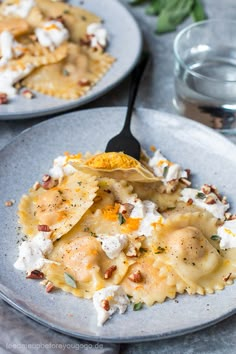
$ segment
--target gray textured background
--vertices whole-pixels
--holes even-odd
[[[116,353],[120,352],[124,354],[154,353],[195,354],[201,353],[234,354],[236,350],[236,315],[210,328],[191,334],[171,339],[145,343],[113,345],[105,344],[98,349],[95,345],[84,341],[80,341],[57,333],[42,326],[27,318],[0,300],[0,353],[78,353]],[[172,46],[176,33],[166,34],[158,37],[153,33],[156,19],[145,15],[143,7],[128,8],[137,20],[143,32],[145,45],[152,52],[152,61],[144,76],[137,102],[137,106],[151,108],[172,113],[176,113],[172,104],[173,92],[173,66],[174,60]],[[224,17],[236,19],[236,0],[204,0],[206,10],[210,18],[220,18]],[[122,106],[127,104],[128,79],[104,97],[95,101],[83,108],[90,108],[106,106]],[[43,120],[34,118],[34,120],[22,121],[0,122],[0,149],[9,142],[12,138],[23,130]],[[43,346],[38,349],[24,346],[29,343]],[[68,346],[64,349],[60,349],[59,344]],[[236,144],[236,137],[229,138]],[[120,0],[127,6],[127,0]],[[184,25],[191,21],[187,20]]]

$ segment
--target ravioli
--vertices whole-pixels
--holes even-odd
[[[186,289],[189,294],[199,293],[198,294],[212,293],[216,290],[223,289],[226,283],[224,279],[227,274],[231,273],[231,281],[235,276],[235,266],[226,252],[223,256],[220,251],[215,242],[211,240],[211,236],[217,233],[217,220],[211,217],[206,213],[200,213],[196,212],[189,214],[181,214],[172,218],[168,219],[166,223],[159,232],[157,237],[158,241],[158,245],[164,249],[164,252],[158,256],[163,262],[172,266],[180,277],[187,285]]]
[[[97,182],[93,176],[89,177],[81,172],[77,172],[70,176],[65,176],[60,184],[48,190],[41,187],[36,191],[32,189],[30,190],[28,195],[24,195],[20,201],[18,214],[20,223],[24,233],[28,236],[32,237],[38,233],[38,225],[47,225],[52,233],[52,239],[55,240],[68,232],[80,219],[93,203],[93,200],[96,195],[97,187]]]
[[[108,177],[118,179],[123,179],[129,181],[151,182],[160,180],[159,178],[155,177],[153,173],[146,168],[138,161],[122,152],[110,152],[108,153],[97,154],[83,163],[75,161],[72,162],[72,165],[76,168],[87,173],[94,175]]]
[[[68,47],[67,55],[64,60],[59,61],[54,64],[41,66],[25,79],[23,81],[23,85],[42,93],[65,99],[74,99],[82,96],[100,79],[111,66],[114,60],[109,54],[93,50],[85,46],[79,46],[69,42]]]

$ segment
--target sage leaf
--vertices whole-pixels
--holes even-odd
[[[220,236],[216,235],[212,235],[211,238],[213,240],[220,241],[221,240]]]
[[[71,275],[66,272],[65,271],[64,276],[65,282],[70,286],[74,288],[78,288],[77,287],[76,283],[74,279]]]
[[[207,19],[207,15],[206,15],[202,4],[200,0],[195,0],[193,6],[192,11],[192,15],[193,19],[195,22],[200,21]]]
[[[135,303],[133,307],[133,311],[138,311],[142,309],[143,305],[143,303],[141,302],[137,303]]]

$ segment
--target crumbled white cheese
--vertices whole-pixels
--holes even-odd
[[[53,243],[50,238],[51,232],[38,232],[32,239],[25,241],[19,246],[19,255],[17,260],[14,264],[15,268],[23,271],[30,272],[34,270],[40,270],[45,263],[52,262],[44,258],[46,255],[52,251],[53,247]]]
[[[129,303],[129,300],[122,287],[120,286],[119,286],[114,285],[107,287],[95,292],[94,296],[93,297],[93,303],[95,308],[97,312],[97,326],[101,326],[118,310],[120,314],[124,313],[126,310]],[[102,301],[104,300],[108,300],[109,302],[109,309],[107,312],[102,306]]]
[[[41,28],[36,28],[35,31],[36,36],[39,42],[42,46],[47,47],[51,50],[53,50],[59,46],[65,41],[69,38],[69,32],[64,26],[61,22],[53,20],[51,21],[45,22]]]
[[[87,33],[90,37],[91,35],[91,47],[96,47],[100,46],[104,48],[106,47],[107,43],[107,30],[99,23],[93,23],[87,26]]]
[[[221,249],[236,248],[236,220],[226,220],[223,225],[219,227],[217,231],[217,235],[221,238],[220,243],[220,245]]]
[[[187,172],[182,170],[181,166],[168,160],[163,156],[159,150],[156,150],[152,158],[148,161],[148,165],[152,168],[155,175],[159,177],[162,177],[163,181],[166,183],[172,180],[183,178],[187,178],[188,177]]]
[[[10,15],[17,16],[22,17],[20,18],[25,18],[27,17],[31,10],[35,5],[35,1],[33,0],[19,0],[8,4],[7,5],[4,9],[3,14],[6,16]]]
[[[134,200],[129,200],[130,205],[131,204],[135,206],[134,207],[130,215],[130,218],[137,218],[141,219],[140,221],[139,230],[138,228],[137,233],[138,237],[143,235],[147,237],[152,235],[152,231],[154,230],[156,222],[157,223],[162,223],[163,219],[162,215],[156,211],[157,207],[156,204],[151,201],[147,200],[142,201],[138,198]]]
[[[205,197],[210,196],[215,199],[215,204],[207,204],[204,199],[206,198],[202,199],[196,196],[200,193],[200,195],[204,193],[201,193],[203,192],[196,189],[190,188],[185,188],[181,191],[181,195],[180,200],[186,202],[186,203],[191,199],[195,205],[210,212],[214,217],[220,219],[224,219],[224,215],[225,213],[229,208],[229,204],[223,204],[219,199],[214,193],[210,193]]]
[[[102,248],[106,254],[110,259],[113,259],[119,256],[120,252],[127,246],[128,240],[126,235],[122,234],[118,234],[116,235],[109,236],[107,235],[96,235],[98,236],[98,240],[102,242]]]
[[[34,68],[34,66],[30,64],[28,64],[23,68],[19,70],[15,70],[7,69],[3,71],[0,71],[0,91],[1,93],[5,93],[10,97],[14,97],[18,91],[12,86],[16,83],[28,75]]]
[[[72,175],[73,173],[77,171],[74,167],[67,162],[67,157],[65,156],[58,156],[55,160],[54,158],[53,166],[49,171],[49,175],[54,178],[57,179],[59,179],[63,177],[64,176]]]
[[[3,31],[0,35],[0,58],[1,56],[0,63],[0,67],[6,65],[10,59],[11,60],[13,57],[17,57],[22,54],[21,47],[22,47],[21,44],[14,40],[14,38],[12,34],[8,31]]]

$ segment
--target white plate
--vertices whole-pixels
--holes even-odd
[[[21,134],[0,152],[0,198],[1,202],[0,219],[1,230],[0,247],[0,292],[3,299],[28,316],[60,332],[78,337],[96,341],[117,342],[136,342],[171,337],[201,329],[235,313],[236,303],[236,284],[214,294],[205,296],[195,296],[181,295],[177,297],[178,303],[173,300],[134,312],[131,307],[124,315],[115,315],[101,328],[96,327],[96,314],[91,301],[79,299],[61,291],[46,294],[44,288],[35,281],[25,280],[25,275],[14,269],[13,264],[17,257],[17,243],[19,239],[17,223],[17,205],[23,193],[50,168],[53,158],[67,150],[71,153],[104,150],[107,141],[121,129],[125,115],[125,108],[102,108],[93,110],[88,110],[67,114],[44,122]],[[184,118],[151,110],[138,109],[133,118],[133,132],[146,150],[151,145],[159,147],[168,158],[179,163],[186,168],[190,168],[193,174],[193,184],[199,186],[204,183],[215,183],[223,194],[227,195],[235,210],[236,195],[236,181],[234,177],[236,169],[236,147],[222,136],[204,126]],[[4,201],[12,198],[17,201],[11,209],[4,206]]]
[[[110,90],[114,87],[126,77],[135,65],[139,57],[142,46],[142,37],[138,26],[135,20],[123,5],[117,0],[84,0],[83,3],[78,0],[68,0],[71,4],[83,7],[101,17],[104,21],[104,26],[107,28],[109,36],[109,45],[107,50],[111,55],[117,59],[111,68],[99,82],[83,97],[73,100],[66,100],[55,98],[49,96],[36,93],[36,98],[31,100],[25,98],[19,95],[14,98],[6,105],[1,105],[0,110],[0,120],[21,119],[31,118],[53,114],[67,111],[85,104],[96,99]]]

